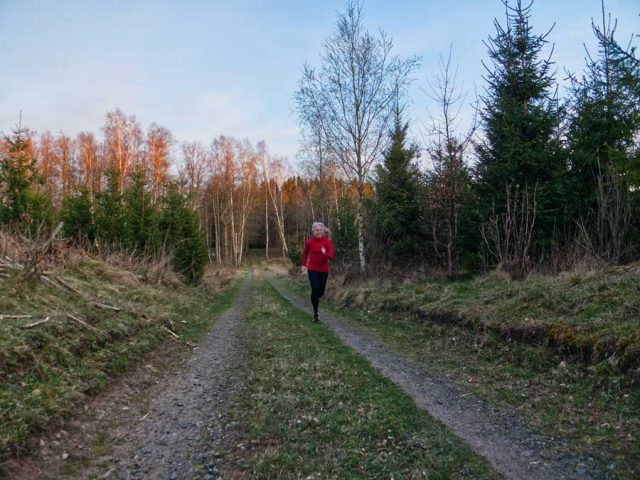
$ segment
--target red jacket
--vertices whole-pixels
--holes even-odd
[[[310,270],[322,272],[329,272],[328,261],[334,259],[334,251],[332,243],[330,239],[326,237],[313,237],[306,241],[302,254],[302,266],[306,266]],[[321,249],[324,245],[326,253],[322,253]]]

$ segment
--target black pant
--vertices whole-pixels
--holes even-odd
[[[328,272],[321,272],[312,270],[308,270],[308,275],[311,287],[311,302],[313,306],[314,314],[317,314],[318,312],[319,299],[324,295],[325,287],[327,282],[328,276]]]

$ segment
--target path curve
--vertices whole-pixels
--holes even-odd
[[[480,399],[465,396],[465,391],[440,377],[430,374],[410,359],[398,354],[363,332],[358,332],[325,311],[322,315],[322,322],[337,334],[344,343],[369,360],[373,366],[412,397],[418,406],[440,421],[468,443],[473,450],[487,459],[495,470],[511,480],[589,480],[604,477],[592,471],[586,459],[561,452],[567,442],[531,432],[522,418],[509,410],[495,407]],[[303,302],[272,279],[267,277],[270,284],[288,301],[311,316],[310,302]]]

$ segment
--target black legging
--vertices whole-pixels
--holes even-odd
[[[308,270],[308,275],[311,287],[311,301],[313,306],[314,314],[317,315],[318,311],[319,299],[324,295],[325,287],[327,282],[328,276],[328,272],[321,272],[313,270]]]

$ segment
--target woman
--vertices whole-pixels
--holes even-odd
[[[334,259],[334,250],[331,240],[325,235],[330,231],[320,222],[314,222],[312,226],[312,237],[306,241],[302,254],[302,264],[301,269],[303,274],[307,270],[311,288],[311,301],[314,313],[313,317],[314,323],[319,321],[318,313],[319,299],[323,296],[329,272],[328,261]]]

